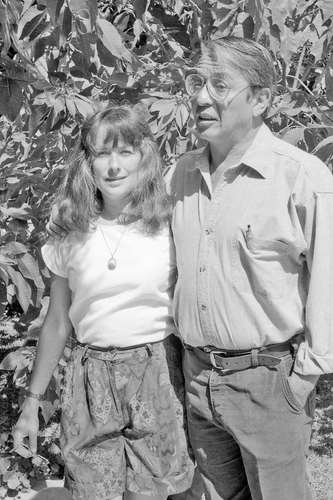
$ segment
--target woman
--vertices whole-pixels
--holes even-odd
[[[61,443],[66,469],[66,483],[75,499],[90,499],[163,500],[170,494],[186,490],[192,483],[193,465],[189,456],[184,426],[184,415],[180,353],[171,316],[171,298],[175,272],[172,242],[169,232],[170,207],[162,176],[161,161],[140,107],[112,106],[96,113],[83,125],[80,144],[68,168],[67,178],[58,200],[58,221],[71,230],[64,240],[51,241],[41,248],[45,263],[53,274],[49,308],[42,330],[29,390],[14,432],[14,445],[18,449],[27,435],[32,452],[36,451],[39,401],[43,395],[73,327],[75,331],[76,341],[67,369],[62,397]]]

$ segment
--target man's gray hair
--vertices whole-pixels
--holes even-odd
[[[215,63],[217,68],[223,69],[224,66],[232,67],[242,75],[250,85],[254,87],[269,88],[273,94],[276,78],[274,63],[269,51],[262,45],[252,40],[240,38],[233,36],[214,38],[203,43],[201,47],[202,59],[208,58]]]

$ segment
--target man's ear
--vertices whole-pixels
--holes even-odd
[[[268,88],[258,88],[260,89],[255,89],[254,94],[253,112],[253,116],[256,117],[262,116],[269,107],[271,102],[271,90]]]

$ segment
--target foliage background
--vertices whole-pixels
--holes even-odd
[[[195,143],[189,101],[184,90],[183,75],[194,63],[201,40],[211,36],[233,34],[258,40],[272,50],[279,76],[274,102],[268,120],[275,133],[289,142],[317,155],[332,169],[333,145],[333,0],[85,0],[0,0],[0,318],[0,361],[3,357],[0,375],[0,451],[0,498],[28,486],[34,478],[61,473],[61,460],[56,442],[57,428],[56,410],[62,367],[51,382],[47,400],[42,407],[44,422],[41,438],[43,457],[18,460],[11,452],[10,429],[18,410],[19,389],[27,384],[40,327],[48,302],[48,275],[40,256],[40,245],[45,239],[45,227],[54,194],[64,172],[65,159],[77,139],[80,123],[92,110],[95,102],[111,100],[132,102],[145,101],[151,126],[167,166]],[[333,449],[332,430],[331,384],[327,378],[319,388],[323,393],[315,428],[317,451],[328,453]]]

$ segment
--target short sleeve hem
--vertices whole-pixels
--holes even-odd
[[[49,270],[53,273],[63,278],[67,278],[67,271],[64,264],[63,260],[63,256],[61,250],[61,242],[47,242],[41,249],[41,253],[44,261]]]

